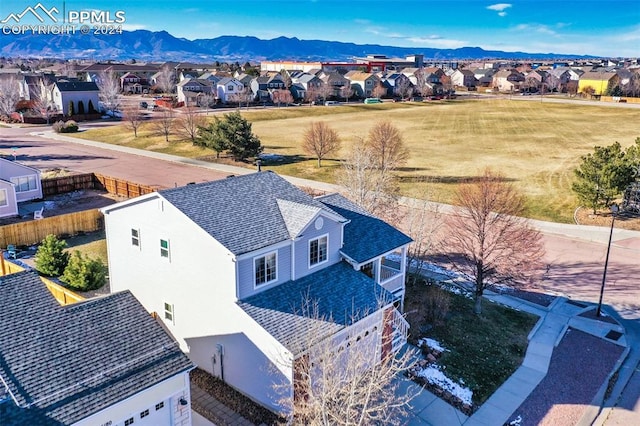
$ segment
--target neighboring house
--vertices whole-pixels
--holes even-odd
[[[194,79],[188,78],[190,79],[184,79],[177,83],[176,87],[178,102],[184,102],[184,104],[188,106],[197,104],[198,95],[199,96],[206,94],[215,94],[216,90],[214,84],[208,80]]]
[[[32,168],[10,160],[0,158],[0,217],[13,216],[18,215],[18,203],[36,199],[41,199],[43,196],[39,170]]]
[[[183,349],[196,364],[267,407],[277,411],[286,410],[280,403],[282,396],[294,397],[294,367],[306,353],[302,343],[315,326],[320,325],[327,337],[356,350],[359,344],[377,344],[383,357],[400,349],[406,340],[407,324],[401,314],[404,292],[406,253],[410,238],[339,195],[313,198],[272,172],[260,172],[216,181],[163,190],[104,208],[111,290],[129,289],[150,312],[157,312]],[[273,388],[274,383],[283,384],[288,391],[283,395]]]
[[[593,89],[592,95],[598,96],[607,94],[609,90],[618,85],[619,77],[615,72],[608,72],[603,70],[601,71],[589,71],[581,75],[578,84],[578,92],[585,92],[589,88]]]
[[[148,93],[149,88],[149,84],[148,79],[142,77],[130,72],[126,72],[120,79],[120,84],[122,93],[131,94],[137,94]]]
[[[234,102],[240,102],[244,100],[240,98],[245,92],[245,88],[242,82],[232,77],[226,77],[218,81],[216,85],[217,96],[223,103]]]
[[[345,78],[351,81],[352,88],[353,88],[356,96],[361,97],[371,97],[375,88],[380,82],[379,77],[371,73],[367,73],[359,71],[350,71],[345,74]]]
[[[477,81],[479,86],[484,87],[490,87],[493,82],[492,76],[495,74],[496,70],[492,68],[478,68],[472,70]]]
[[[99,103],[99,89],[95,82],[69,81],[58,81],[53,84],[49,93],[50,99],[57,111],[61,111],[63,115],[68,115],[71,104],[73,105],[73,114],[85,114],[90,112],[90,106],[97,110]]]
[[[322,71],[318,76],[318,77],[323,83],[327,90],[324,97],[342,97],[342,88],[351,84],[350,80],[346,78],[341,74],[335,71],[330,72],[326,72]]]
[[[292,84],[291,90],[293,95],[295,99],[301,100],[306,98],[308,94],[319,94],[322,86],[324,84],[322,80],[313,74],[305,73],[299,73],[291,76]]]
[[[515,91],[519,90],[521,85],[525,80],[524,76],[520,73],[514,70],[507,69],[509,70],[501,70],[495,73],[492,78],[492,84],[494,88],[501,92],[508,92]]]
[[[279,89],[284,89],[286,86],[282,76],[278,73],[269,72],[253,79],[250,84],[251,89],[255,97],[257,97],[259,102],[271,101],[271,91]]]
[[[413,91],[414,87],[409,78],[405,75],[401,73],[390,73],[381,77],[381,82],[387,90],[387,95],[389,96],[405,98],[409,97]]]
[[[472,71],[467,69],[456,69],[450,76],[452,85],[455,87],[464,87],[468,88],[475,87],[477,83],[477,79]]]
[[[128,291],[64,306],[60,306],[34,270],[0,277],[0,307],[4,319],[0,332],[0,425],[5,426],[49,426],[62,425],[85,426],[103,425],[182,426],[191,424],[189,372],[194,366],[162,327]]]

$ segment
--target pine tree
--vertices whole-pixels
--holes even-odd
[[[256,157],[262,152],[263,148],[259,139],[256,135],[252,133],[251,124],[247,120],[243,118],[239,112],[233,112],[235,113],[225,114],[223,119],[216,122],[217,129],[219,136],[224,142],[228,150],[236,161],[242,161],[252,157]]]
[[[35,255],[35,266],[37,271],[46,276],[58,276],[62,274],[68,262],[68,253],[64,252],[64,249],[67,245],[65,240],[59,240],[54,234],[49,234],[42,241]]]
[[[61,279],[64,282],[71,288],[83,291],[98,289],[104,285],[106,281],[106,273],[105,268],[101,261],[97,259],[92,259],[82,255],[80,251],[76,250],[70,257]]]

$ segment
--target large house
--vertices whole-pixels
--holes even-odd
[[[49,426],[60,425],[89,426],[100,425],[185,426],[191,424],[189,372],[194,366],[162,327],[128,291],[64,306],[59,305],[34,270],[0,277],[0,306],[3,322],[0,332],[0,425],[5,426]]]
[[[52,85],[48,95],[56,110],[64,115],[72,114],[85,114],[94,112],[99,106],[99,88],[95,82],[69,81],[57,81]]]
[[[382,357],[399,350],[406,340],[407,324],[400,312],[403,303],[406,253],[410,238],[336,193],[315,199],[272,172],[259,172],[215,181],[162,190],[104,208],[111,289],[115,291],[129,289],[150,312],[157,312],[193,362],[265,406],[277,411],[287,411],[280,392],[285,389],[285,398],[293,398],[296,381],[295,366],[310,348],[304,346],[312,329],[320,327],[324,336],[339,345],[357,350],[359,345],[377,345]]]

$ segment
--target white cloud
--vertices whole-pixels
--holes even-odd
[[[487,5],[487,9],[497,11],[504,11],[504,10],[509,8],[513,6],[512,5],[507,3],[498,3],[500,4],[495,4],[488,6]]]
[[[529,24],[520,24],[514,27],[514,30],[519,31],[530,32],[534,32],[547,35],[554,35],[554,36],[558,34],[554,29],[546,25],[534,23]]]
[[[507,15],[506,9],[511,8],[513,4],[505,3],[497,3],[499,4],[495,4],[487,6],[486,9],[498,12],[498,16],[503,17]]]
[[[122,25],[122,29],[128,31],[133,31],[137,30],[148,29],[147,25],[141,24],[127,23],[123,23]]]
[[[411,37],[407,38],[407,40],[417,45],[421,45],[427,47],[439,48],[452,49],[464,47],[470,43],[465,40],[448,39],[441,37],[437,35],[430,35],[423,37]]]

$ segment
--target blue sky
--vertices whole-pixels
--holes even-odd
[[[194,2],[170,0],[138,1],[66,0],[66,10],[85,10],[124,11],[126,15],[125,29],[165,30],[175,36],[189,39],[212,38],[223,35],[249,35],[264,39],[285,36],[308,40],[314,39],[410,47],[454,48],[477,45],[485,49],[537,53],[586,54],[600,56],[640,56],[640,0],[523,0],[507,2],[472,0],[272,0],[252,1],[248,0],[204,1]],[[12,12],[19,13],[29,6],[35,6],[39,1],[0,0],[0,20]],[[39,0],[44,6],[62,8],[62,0]]]

